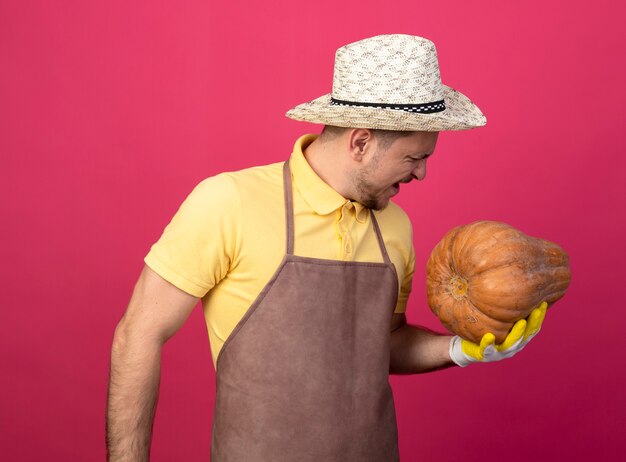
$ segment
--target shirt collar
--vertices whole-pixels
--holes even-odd
[[[366,221],[369,210],[360,203],[351,201],[345,198],[321,179],[308,163],[303,152],[305,148],[315,140],[319,135],[302,135],[295,143],[292,155],[290,159],[290,167],[294,180],[295,186],[302,195],[306,202],[317,214],[326,215],[338,209],[347,204],[350,204],[355,207],[355,214],[358,222],[363,223]]]

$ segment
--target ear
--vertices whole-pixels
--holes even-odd
[[[375,150],[375,142],[372,130],[368,129],[352,129],[349,133],[348,137],[350,157],[357,162],[361,162],[366,154]]]

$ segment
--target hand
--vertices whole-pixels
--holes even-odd
[[[527,319],[523,319],[516,322],[510,332],[502,343],[497,345],[495,343],[495,337],[492,333],[488,333],[483,336],[479,345],[456,336],[451,339],[449,350],[450,358],[458,365],[463,367],[476,362],[493,362],[512,357],[517,353],[522,350],[539,331],[547,310],[547,302],[543,301],[540,306],[532,311]]]

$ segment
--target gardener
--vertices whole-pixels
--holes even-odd
[[[403,35],[382,35],[351,44],[337,50],[332,93],[290,110],[289,118],[326,125],[320,136],[306,135],[297,141],[289,161],[220,175],[203,181],[186,200],[149,254],[126,312],[116,330],[113,346],[108,408],[107,437],[110,460],[147,460],[159,382],[161,347],[184,323],[198,299],[202,299],[218,381],[211,452],[212,461],[398,461],[397,429],[388,373],[421,373],[451,366],[512,356],[539,330],[544,312],[535,309],[529,322],[520,321],[501,346],[471,344],[457,337],[438,334],[407,324],[404,314],[414,268],[411,224],[402,210],[390,200],[406,182],[425,179],[427,158],[433,154],[439,131],[471,129],[486,124],[485,117],[467,97],[441,83],[435,47],[425,38]]]

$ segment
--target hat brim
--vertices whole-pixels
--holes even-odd
[[[288,111],[286,116],[295,120],[334,126],[356,128],[365,128],[404,131],[429,131],[466,130],[486,125],[486,118],[475,104],[468,98],[458,91],[442,84],[446,109],[440,112],[427,114],[414,113],[401,110],[382,108],[349,106],[331,105],[331,95],[327,94],[309,102],[301,104]]]

